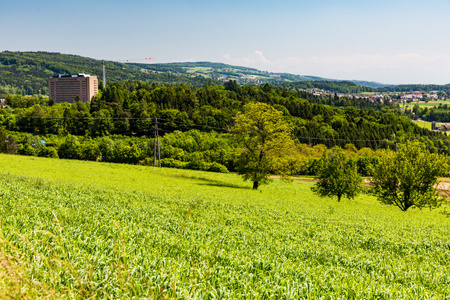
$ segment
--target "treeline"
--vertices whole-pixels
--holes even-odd
[[[114,135],[101,137],[75,136],[70,134],[66,136],[56,135],[36,135],[18,132],[9,132],[0,126],[0,153],[57,158],[107,162],[132,164],[153,165],[155,154],[155,139],[146,137],[131,137]],[[228,172],[228,168],[233,171],[235,158],[233,141],[226,135],[222,135],[215,132],[201,132],[197,130],[192,130],[185,132],[178,132],[170,133],[158,138],[157,154],[161,159],[161,166],[166,167],[183,168],[219,172]]]
[[[154,157],[161,157],[161,167],[179,168],[227,173],[236,171],[239,160],[240,147],[230,134],[221,134],[213,131],[209,132],[202,132],[198,130],[190,130],[185,132],[177,131],[173,133],[168,133],[158,139],[155,147],[155,137],[131,137],[115,135],[100,137],[79,136],[37,135],[19,132],[9,132],[0,126],[0,153],[56,158],[118,163],[137,164],[151,166],[159,166],[159,161]],[[295,145],[287,159],[289,175],[315,175],[318,169],[320,157],[327,148],[323,143],[313,146],[300,143],[296,140]],[[360,175],[365,176],[372,176],[372,170],[378,163],[383,150],[374,151],[368,148],[357,149],[353,144],[346,144],[344,148],[345,153],[355,161]]]
[[[433,107],[427,107],[421,108],[417,104],[412,108],[404,112],[412,118],[425,120],[431,122],[450,122],[450,106],[446,104],[439,104],[439,106]]]
[[[377,110],[371,107],[360,109],[350,106],[342,108],[319,104],[298,97],[297,92],[281,88],[275,88],[267,84],[259,87],[239,86],[233,80],[222,86],[211,86],[206,84],[201,87],[191,87],[182,84],[174,85],[166,85],[127,81],[111,84],[90,103],[81,102],[56,104],[36,97],[34,102],[26,97],[7,95],[6,100],[8,108],[0,110],[0,125],[11,131],[17,131],[43,135],[50,134],[65,135],[69,134],[94,137],[111,135],[146,136],[153,135],[156,117],[161,121],[160,129],[170,133],[176,130],[186,131],[192,129],[223,132],[233,125],[233,118],[247,102],[263,102],[272,105],[283,113],[286,119],[293,124],[295,137],[302,143],[313,145],[323,144],[328,147],[339,146],[343,147],[347,144],[354,144],[357,149],[368,147],[375,150],[381,148],[393,148],[396,141],[423,138],[429,140],[428,146],[432,152],[449,153],[449,141],[445,135],[418,127],[397,111],[384,106]],[[342,101],[334,98],[330,101]]]
[[[313,89],[315,88],[338,93],[351,94],[357,94],[365,92],[373,92],[373,88],[365,86],[360,86],[352,82],[348,81],[297,81],[299,82],[286,83],[279,85],[289,89],[299,90],[297,89]]]
[[[411,84],[407,85],[401,85],[384,87],[376,88],[375,91],[378,92],[398,92],[405,93],[417,91],[429,93],[433,91],[438,91],[449,92],[450,90],[450,84],[442,85],[436,85],[430,84],[426,85],[420,84]]]

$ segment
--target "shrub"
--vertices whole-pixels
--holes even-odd
[[[209,164],[207,171],[223,173],[229,173],[228,169],[223,165],[216,162],[212,162],[214,163]]]
[[[53,147],[41,147],[37,152],[37,156],[44,157],[55,158],[59,158],[57,150]]]
[[[164,167],[174,168],[185,169],[188,164],[187,162],[183,162],[172,158],[165,158],[161,159],[161,166]],[[153,165],[153,161],[152,159],[151,165]]]

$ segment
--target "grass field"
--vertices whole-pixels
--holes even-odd
[[[310,192],[311,182],[285,183],[277,180],[257,191],[236,175],[137,166],[0,155],[0,298],[116,298],[239,299],[353,299],[441,299],[450,297],[450,219],[443,213],[446,207],[435,210],[410,210],[405,213],[394,207],[381,205],[371,196],[363,195],[352,201],[319,198]]]
[[[212,72],[212,68],[210,67],[190,67],[192,68],[187,68],[187,73],[210,73]]]
[[[421,120],[420,121],[418,120],[412,120],[412,122],[423,128],[430,129],[431,131],[432,126],[432,122],[429,122]],[[442,124],[440,123],[435,124],[438,126],[439,126]]]
[[[450,105],[450,101],[442,100],[438,100],[434,101],[430,101],[428,102],[422,101],[415,101],[406,105],[408,105],[411,107],[412,107],[416,104],[418,104],[420,108],[421,106],[422,108],[427,107],[436,107],[440,105],[444,105],[445,104]]]

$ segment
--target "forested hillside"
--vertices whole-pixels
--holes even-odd
[[[85,73],[96,76],[101,80],[102,78],[102,63],[91,58],[57,53],[41,52],[7,52],[0,52],[0,94],[17,94],[28,95],[39,94],[48,95],[48,78],[58,74],[70,74]],[[108,82],[113,82],[131,80],[137,80],[150,82],[171,83],[182,83],[201,86],[206,82],[213,84],[218,84],[221,82],[215,82],[202,77],[197,77],[177,76],[165,71],[164,67],[153,67],[158,71],[150,72],[137,65],[106,61],[106,76]]]
[[[361,86],[349,81],[302,81],[300,82],[285,83],[280,86],[282,86],[291,89],[313,89],[315,88],[339,93],[352,94],[357,94],[365,92],[373,92],[374,90],[373,88],[365,86]]]
[[[106,68],[107,82],[127,81],[125,80],[178,84],[182,83],[192,86],[201,86],[205,83],[212,84],[222,84],[227,81],[234,80],[243,85],[261,85],[267,83],[273,84],[292,83],[304,81],[308,81],[309,83],[295,85],[291,88],[321,88],[334,92],[371,91],[371,88],[365,88],[359,86],[380,86],[381,84],[370,82],[360,82],[356,85],[352,83],[328,80],[315,76],[307,76],[284,73],[273,73],[245,67],[227,65],[222,63],[200,62],[168,63],[164,64],[154,63],[149,64],[137,63],[125,63],[106,61]],[[80,56],[57,53],[41,52],[0,52],[0,94],[17,94],[28,95],[39,94],[48,95],[48,77],[59,74],[67,74],[86,73],[96,76],[101,80],[102,76],[102,62],[94,59]]]

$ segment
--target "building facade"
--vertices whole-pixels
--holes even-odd
[[[94,96],[98,94],[98,81],[96,76],[92,76],[85,74],[80,73],[76,75],[68,75],[62,74],[49,78],[48,82],[49,88],[49,99],[54,99],[56,103],[65,102],[73,103],[78,95],[82,102],[90,102]]]

